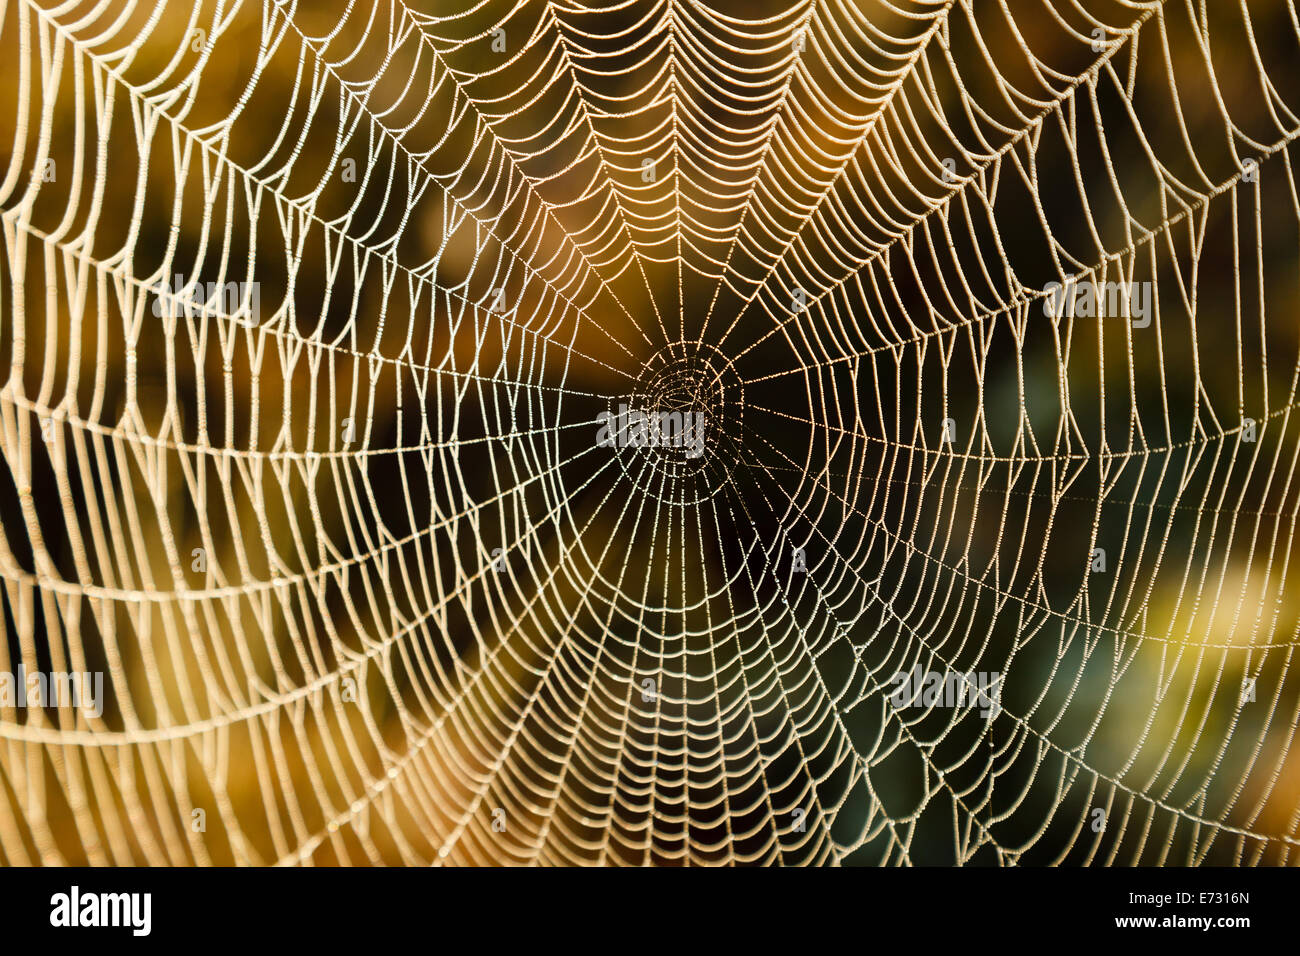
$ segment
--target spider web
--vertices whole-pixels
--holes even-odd
[[[103,673],[105,708],[0,705],[0,863],[454,863],[1289,864],[1300,839],[1299,675],[1300,610],[1287,578],[1296,546],[1297,255],[1300,211],[1292,154],[1300,21],[1293,3],[947,0],[757,2],[153,3],[2,1],[3,213],[0,570],[4,585],[3,671]],[[995,709],[890,699],[899,674],[993,675],[1001,691]],[[632,441],[608,423],[627,408],[695,414],[704,449]],[[1148,315],[1052,308],[1054,283],[1149,293]]]

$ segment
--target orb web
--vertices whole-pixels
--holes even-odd
[[[1297,322],[1296,11],[1293,2],[868,0],[449,3],[148,2],[0,3],[3,246],[0,415],[1,672],[102,674],[103,707],[0,705],[0,862],[8,864],[1290,864],[1300,835],[1295,587]]]

